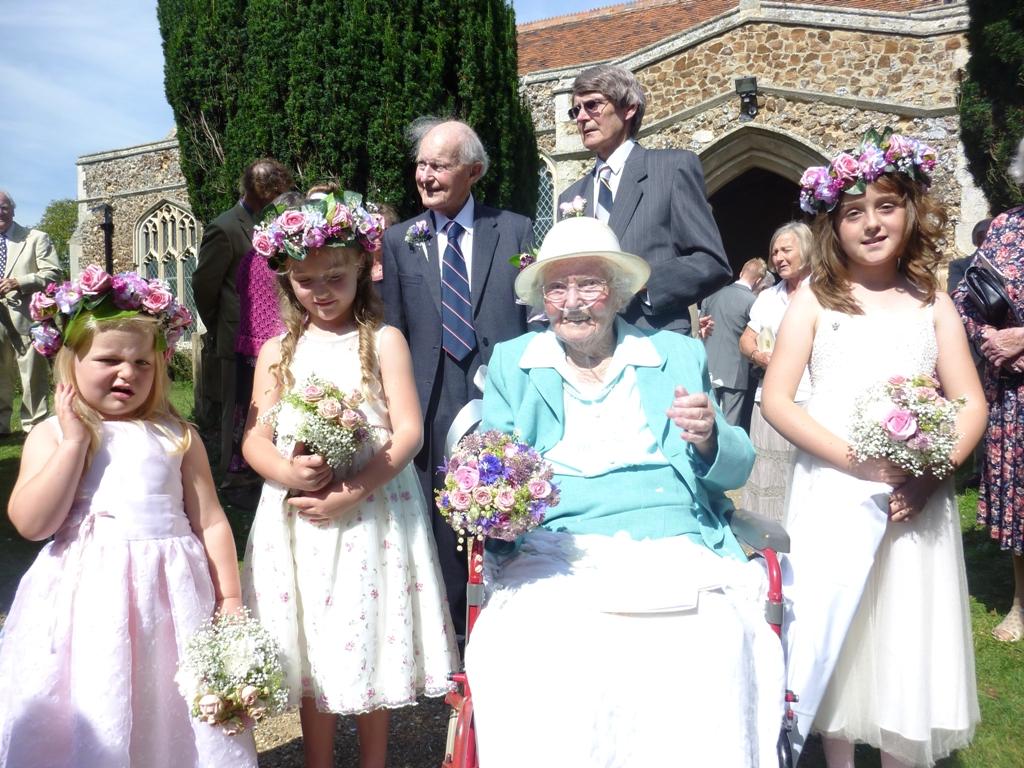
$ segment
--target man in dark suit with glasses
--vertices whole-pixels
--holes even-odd
[[[586,200],[584,214],[605,221],[617,235],[624,251],[638,254],[650,263],[652,270],[648,286],[622,313],[627,321],[643,328],[667,329],[689,334],[690,330],[689,307],[732,280],[732,272],[706,197],[702,167],[696,155],[686,150],[647,150],[636,142],[646,104],[642,87],[631,72],[616,65],[601,65],[585,70],[574,80],[569,118],[576,121],[583,145],[597,157],[594,169],[563,192],[559,203],[569,202],[578,196]]]

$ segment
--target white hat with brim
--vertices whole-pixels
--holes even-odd
[[[545,266],[561,261],[582,258],[599,258],[605,261],[613,272],[627,278],[631,296],[645,286],[650,276],[650,267],[645,260],[636,255],[622,251],[617,237],[608,225],[595,218],[582,216],[563,219],[554,225],[545,237],[537,256],[537,260],[521,271],[515,281],[515,291],[519,299],[533,306],[542,304],[540,281]]]

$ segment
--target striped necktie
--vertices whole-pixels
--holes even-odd
[[[598,186],[599,190],[597,204],[595,207],[595,217],[603,222],[607,223],[613,206],[613,196],[610,183],[611,169],[609,165],[605,164],[598,169]]]
[[[458,241],[464,231],[463,227],[455,221],[450,221],[445,227],[447,243],[442,259],[441,280],[442,318],[442,343],[445,350],[455,361],[461,361],[476,348],[476,337],[472,322],[472,307],[465,259]]]

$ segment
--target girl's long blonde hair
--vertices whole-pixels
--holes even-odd
[[[947,221],[945,210],[921,185],[898,173],[887,173],[874,182],[885,192],[902,196],[906,209],[906,221],[898,267],[899,272],[924,294],[923,304],[933,303],[938,284],[935,270],[942,260],[939,244]],[[838,236],[838,216],[843,204],[841,200],[831,213],[818,213],[813,222],[814,246],[812,250],[810,286],[822,307],[850,314],[863,314],[863,309],[852,295],[846,255],[843,251]]]
[[[373,286],[371,273],[372,255],[355,246],[336,246],[328,249],[333,257],[331,266],[348,266],[355,263],[357,270],[356,289],[352,307],[354,320],[358,328],[362,389],[365,396],[380,398],[382,388],[376,344],[376,333],[383,323],[384,315],[382,302]],[[281,345],[280,361],[271,367],[280,389],[284,391],[294,387],[295,381],[291,369],[297,343],[308,323],[307,313],[295,295],[290,282],[290,266],[295,263],[289,258],[289,267],[278,278],[281,318],[286,329]]]
[[[145,334],[152,341],[154,358],[154,375],[151,389],[146,399],[132,416],[132,420],[149,421],[175,445],[175,453],[185,453],[191,444],[191,434],[188,422],[181,417],[169,399],[170,384],[164,355],[156,349],[157,334],[161,333],[157,318],[142,313],[132,317],[103,320],[90,316],[79,319],[80,328],[57,353],[53,364],[56,382],[70,384],[78,395],[73,402],[74,411],[83,422],[90,434],[90,444],[87,451],[86,466],[90,463],[101,443],[100,426],[104,417],[83,399],[75,376],[75,360],[87,354],[97,333],[112,330]]]

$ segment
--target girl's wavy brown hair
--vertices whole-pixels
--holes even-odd
[[[355,264],[357,268],[357,280],[353,308],[353,317],[359,331],[359,353],[361,368],[363,393],[368,397],[380,397],[382,390],[376,344],[376,332],[382,326],[384,317],[383,304],[373,286],[371,274],[372,255],[356,247],[351,246],[339,247],[329,248],[333,258],[331,267]],[[297,344],[308,323],[307,313],[295,295],[290,282],[290,265],[295,263],[289,259],[289,268],[278,276],[278,286],[282,320],[286,331],[281,343],[281,360],[270,368],[283,392],[296,384],[291,369]]]
[[[183,419],[172,404],[169,397],[170,384],[165,357],[156,347],[157,335],[160,331],[158,318],[141,313],[132,317],[104,320],[89,316],[82,323],[81,330],[70,343],[66,344],[58,351],[54,361],[54,374],[57,382],[70,384],[78,395],[73,402],[73,409],[89,431],[90,443],[87,453],[86,466],[90,463],[101,443],[100,426],[104,416],[83,400],[75,375],[75,360],[84,357],[88,352],[97,333],[112,330],[143,334],[149,337],[154,349],[154,370],[153,383],[148,396],[130,419],[153,422],[155,427],[174,444],[176,453],[186,453],[191,443],[191,433],[188,422]]]
[[[875,183],[885,192],[899,195],[903,200],[906,210],[906,222],[902,245],[899,255],[898,270],[925,295],[922,304],[930,304],[934,299],[938,285],[936,269],[942,259],[939,243],[942,237],[947,220],[945,209],[922,186],[900,174],[890,173],[882,176]],[[814,238],[810,286],[822,307],[850,314],[863,314],[863,309],[852,295],[846,255],[843,251],[838,236],[839,214],[842,208],[841,200],[831,213],[818,213],[812,224]]]

